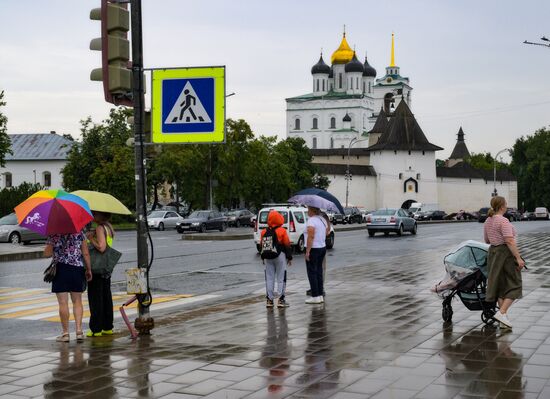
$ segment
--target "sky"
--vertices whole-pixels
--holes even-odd
[[[519,2],[510,0],[411,0],[371,1],[280,0],[276,1],[245,0],[223,1],[142,0],[145,68],[215,65],[226,65],[226,91],[235,95],[227,99],[227,117],[249,121],[256,135],[286,135],[285,98],[311,92],[311,66],[317,62],[321,48],[327,61],[340,42],[344,24],[348,41],[362,58],[367,53],[380,78],[389,62],[392,31],[396,39],[396,63],[412,85],[412,110],[429,140],[444,148],[436,157],[446,159],[453,149],[459,127],[463,127],[470,152],[495,152],[512,146],[517,138],[550,125],[550,48],[525,45],[524,40],[536,41],[544,35],[550,38],[550,2],[544,0]],[[0,0],[0,90],[4,90],[7,105],[3,111],[8,117],[8,134],[57,131],[80,137],[80,120],[90,116],[97,123],[107,117],[111,105],[104,102],[101,83],[89,81],[90,70],[100,66],[100,53],[89,50],[89,40],[99,36],[99,22],[88,19],[90,10],[100,4],[100,0],[24,0]]]

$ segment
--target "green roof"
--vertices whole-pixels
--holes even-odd
[[[359,99],[365,97],[361,94],[349,95],[345,93],[339,93],[334,91],[330,91],[326,94],[321,96],[317,95],[314,95],[314,93],[310,93],[294,97],[286,98],[286,101],[295,102],[303,102],[316,100],[321,99]]]

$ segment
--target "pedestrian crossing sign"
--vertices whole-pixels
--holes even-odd
[[[225,67],[179,68],[175,69],[152,69],[152,142],[157,143],[208,143],[225,141]]]

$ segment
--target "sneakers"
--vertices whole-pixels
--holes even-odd
[[[102,330],[101,333],[103,336],[109,335],[113,335],[114,334],[112,329],[110,330]]]
[[[305,300],[305,303],[308,304],[320,304],[324,302],[323,298],[322,296],[318,296],[316,297],[312,297]]]
[[[274,306],[273,300],[272,300],[268,298],[267,297],[266,304],[266,308],[273,308]]]
[[[278,301],[277,307],[280,308],[284,308],[289,306],[289,305],[284,298],[280,298]]]
[[[512,328],[512,324],[510,320],[508,318],[507,314],[503,314],[499,311],[497,311],[494,316],[494,319],[500,322],[501,326],[507,327],[508,328]]]
[[[95,333],[94,334],[91,330],[86,333],[87,338],[88,337],[101,337],[102,335],[102,333],[101,332]]]

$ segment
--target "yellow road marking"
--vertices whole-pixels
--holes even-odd
[[[187,295],[177,295],[165,297],[153,297],[153,305],[156,303],[161,303],[173,301],[178,299],[192,297],[192,295]],[[55,316],[47,318],[42,319],[42,320],[54,322],[60,322],[59,316]],[[84,318],[90,317],[90,310],[85,310],[83,314]],[[137,301],[126,307],[127,308],[137,308]],[[113,307],[113,311],[118,311],[119,307],[123,304]],[[70,320],[74,320],[73,314],[71,312]]]
[[[33,299],[31,300],[21,301],[6,303],[0,303],[0,309],[4,309],[14,307],[30,305],[39,303],[44,302],[56,302],[56,295],[49,295],[51,296],[46,296],[42,298]],[[122,299],[129,297],[125,295],[113,295],[113,300]],[[87,302],[84,295],[83,298],[83,303],[86,304]]]
[[[36,295],[41,294],[49,293],[51,291],[47,290],[35,290],[37,291],[32,291],[24,293],[15,294],[9,295],[4,295],[0,296],[0,302],[10,299],[26,297],[31,297]]]
[[[18,291],[22,289],[20,288],[0,288],[0,293],[4,293],[9,292]]]

